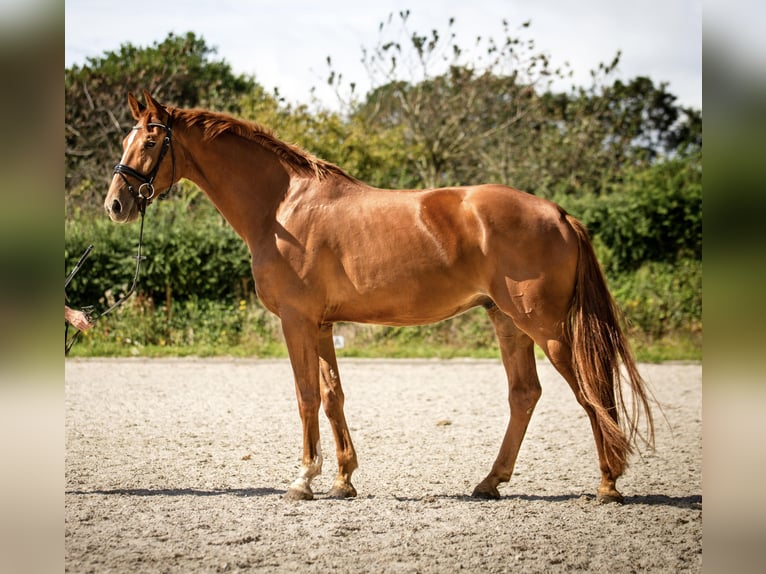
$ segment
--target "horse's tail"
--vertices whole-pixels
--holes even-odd
[[[621,325],[624,319],[608,289],[587,231],[579,221],[567,214],[567,220],[577,235],[579,246],[579,257],[574,294],[570,308],[568,325],[574,369],[578,385],[585,399],[595,412],[597,425],[601,432],[605,455],[610,469],[618,477],[627,466],[627,459],[637,438],[641,438],[652,448],[654,444],[654,425],[649,403],[649,392],[636,367],[636,363]],[[624,401],[621,385],[623,378],[620,368],[621,358],[632,395],[629,408]],[[638,428],[641,417],[646,421],[644,433]],[[624,417],[622,424],[628,435],[620,426],[620,416]]]

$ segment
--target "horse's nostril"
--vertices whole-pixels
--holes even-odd
[[[112,213],[117,214],[121,213],[121,205],[119,201],[120,200],[115,199],[112,203],[111,208]]]

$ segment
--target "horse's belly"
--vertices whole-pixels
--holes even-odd
[[[438,285],[411,285],[403,284],[394,289],[380,289],[345,297],[332,305],[327,316],[328,321],[345,321],[400,326],[429,324],[452,317],[469,309],[489,302],[489,297],[474,290],[462,289],[453,285],[451,289]]]

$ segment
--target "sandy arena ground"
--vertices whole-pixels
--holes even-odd
[[[700,572],[702,565],[702,367],[698,364],[640,365],[662,406],[667,421],[657,412],[657,450],[636,455],[618,486],[625,497],[625,505],[599,505],[594,498],[599,476],[595,448],[588,420],[566,384],[548,362],[537,363],[543,390],[510,483],[500,486],[500,501],[480,501],[469,498],[474,486],[487,474],[499,448],[509,414],[504,371],[499,361],[340,360],[340,369],[346,396],[346,414],[361,466],[352,477],[359,497],[345,501],[323,499],[337,471],[332,434],[323,413],[320,417],[325,460],[323,474],[313,481],[315,501],[295,503],[281,497],[298,472],[301,450],[301,429],[289,362],[280,360],[171,359],[69,359],[66,364],[66,464],[65,535],[67,572],[228,572],[254,570],[269,572],[546,572]]]

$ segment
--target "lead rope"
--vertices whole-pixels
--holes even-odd
[[[81,309],[85,312],[87,320],[92,323],[108,314],[121,305],[132,295],[136,288],[138,282],[141,262],[144,258],[141,254],[144,219],[145,208],[139,208],[141,218],[138,243],[136,257],[136,265],[132,284],[130,288],[122,297],[101,313],[96,313],[93,306],[88,306]],[[65,322],[65,356],[68,355],[71,348],[78,338],[81,331],[76,329],[74,333],[70,339],[68,335],[69,327],[69,323]],[[65,281],[65,289],[93,248],[91,244],[85,251],[78,261],[74,268]]]

